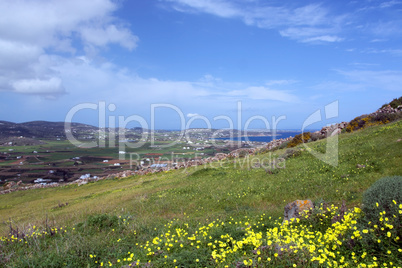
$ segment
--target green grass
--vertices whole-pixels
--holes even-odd
[[[129,252],[135,252],[142,263],[149,259],[144,251],[144,245],[155,237],[166,232],[170,224],[178,228],[187,228],[189,233],[201,226],[217,220],[221,222],[238,221],[248,219],[257,223],[263,213],[273,220],[264,219],[265,226],[274,226],[274,220],[283,215],[283,209],[286,204],[297,199],[310,199],[315,202],[326,201],[338,205],[345,199],[348,207],[359,206],[362,199],[362,193],[374,182],[383,176],[402,175],[402,142],[397,142],[402,132],[402,120],[383,126],[371,127],[357,132],[339,135],[339,164],[336,168],[322,162],[303,149],[297,156],[287,158],[283,168],[273,170],[272,174],[268,173],[262,168],[250,168],[249,162],[260,160],[266,163],[285,153],[286,149],[258,155],[249,159],[245,158],[218,163],[206,166],[121,179],[105,180],[81,186],[71,185],[61,187],[22,191],[0,196],[0,234],[8,235],[10,220],[12,226],[26,233],[33,233],[33,227],[43,230],[48,226],[67,229],[67,233],[33,238],[25,244],[4,242],[0,244],[4,261],[0,265],[24,267],[68,266],[73,267],[97,267],[102,260],[106,265],[109,260],[115,265]],[[183,265],[192,258],[202,259],[202,265],[212,266],[207,248],[203,247],[198,254],[188,248],[168,256],[169,262],[180,258]],[[102,217],[99,215],[122,216],[109,226],[94,226],[89,223],[91,217]],[[219,236],[228,233],[242,237],[245,233],[237,229],[239,225],[226,229],[217,229],[214,235]],[[325,150],[326,140],[321,140],[307,145],[316,150]],[[202,267],[196,263],[192,262],[193,267]],[[366,166],[358,169],[357,164]],[[90,259],[89,254],[98,256]],[[30,254],[21,254],[26,251]]]

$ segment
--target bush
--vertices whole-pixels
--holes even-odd
[[[283,155],[282,154],[281,158],[286,159],[293,157],[296,157],[301,155],[302,153],[301,149],[287,149]]]
[[[97,214],[99,215],[90,215],[87,220],[87,225],[88,227],[92,227],[99,230],[103,230],[108,229],[115,228],[119,226],[119,220],[117,216],[113,215],[101,214]]]
[[[308,142],[309,139],[310,141],[311,136],[310,132],[305,132],[307,133],[302,133],[295,136],[287,145],[288,148],[294,147],[298,145],[299,144]]]
[[[390,102],[389,105],[393,108],[397,108],[400,105],[402,105],[402,97],[398,97],[400,98],[395,98],[394,100]],[[382,108],[388,105],[388,104],[384,104],[381,108]]]
[[[368,115],[364,115],[357,117],[350,121],[345,129],[346,132],[352,132],[370,126],[385,124],[389,123],[390,122],[398,120],[402,118],[402,112],[392,113],[388,113],[383,112],[379,113],[375,113]],[[383,108],[389,105],[393,108],[396,109],[398,106],[402,105],[402,97],[398,98],[396,98],[388,104],[384,104],[381,108]]]
[[[397,116],[396,114],[380,113],[379,113],[375,115],[373,119],[374,121],[381,122],[385,124],[389,122],[394,121]]]
[[[279,147],[274,148],[276,149],[282,149],[287,148],[288,144],[290,141],[287,141],[285,142],[280,145],[279,146]]]
[[[249,155],[248,151],[244,150],[241,150],[239,153],[239,157],[242,158],[247,157],[245,156]]]
[[[350,121],[346,128],[347,133],[348,132],[352,132],[357,130],[363,128],[368,121],[370,121],[370,119],[368,115],[363,115],[358,117],[357,117]]]
[[[320,133],[312,133],[311,136],[311,141],[315,141],[325,138],[325,135],[323,135]]]
[[[363,197],[362,204],[363,202],[362,208],[365,214],[366,220],[374,222],[378,222],[379,217],[380,213],[386,212],[387,214],[396,210],[398,216],[398,208],[396,204],[402,204],[402,176],[393,176],[391,177],[385,177],[377,181],[368,189],[364,192]]]
[[[395,121],[401,118],[402,117],[402,113],[401,112],[397,112],[397,113],[390,114],[386,113],[378,113],[373,119],[374,121],[379,122],[385,124],[390,122]]]
[[[397,113],[392,114],[384,113],[379,113],[375,115],[365,115],[357,117],[348,123],[348,124],[346,128],[346,132],[352,132],[369,126],[373,126],[377,125],[386,124],[393,121],[397,120],[402,117],[402,113]]]

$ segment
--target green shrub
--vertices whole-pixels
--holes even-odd
[[[281,158],[288,159],[288,158],[300,156],[302,153],[301,149],[295,149],[289,148],[291,149],[287,149],[283,155],[282,154]]]
[[[377,181],[368,189],[364,192],[363,197],[362,204],[363,202],[362,208],[368,221],[377,222],[379,218],[380,213],[385,211],[387,214],[396,210],[398,216],[398,208],[396,204],[402,204],[402,176],[392,176],[390,177],[385,177]]]
[[[384,124],[394,121],[395,121],[401,118],[402,117],[402,113],[401,112],[397,112],[397,113],[390,114],[386,113],[378,113],[373,119],[373,121],[378,122],[380,122]]]
[[[398,120],[402,117],[402,113],[400,112],[396,112],[398,113],[387,114],[389,113],[380,113],[367,115],[363,115],[355,118],[351,121],[350,121],[345,129],[346,132],[352,132],[370,126],[385,124],[386,124],[390,122]],[[402,97],[398,98],[396,98],[388,104],[384,104],[381,108],[383,108],[389,105],[393,108],[395,109],[396,108],[400,105],[402,105]]]
[[[90,215],[87,220],[87,226],[96,228],[100,230],[105,229],[113,228],[118,227],[119,223],[119,220],[117,216],[113,215],[101,214],[97,214],[99,215]]]
[[[385,113],[379,113],[375,115],[364,115],[357,117],[348,123],[347,127],[346,128],[346,132],[352,132],[369,126],[373,126],[377,125],[386,124],[393,121],[397,120],[401,117],[400,113],[391,114]]]
[[[307,141],[311,139],[311,133],[309,132],[305,132],[307,133],[302,133],[295,136],[287,145],[288,148],[294,147],[302,143],[304,143],[309,142]]]
[[[398,97],[400,98],[396,98],[388,104],[384,104],[381,108],[385,107],[385,106],[389,105],[393,108],[397,108],[400,105],[402,105],[402,97]]]
[[[397,112],[399,113],[394,113],[390,114],[386,113],[381,113],[368,115],[364,115],[357,117],[350,121],[345,129],[346,132],[351,132],[370,126],[377,125],[386,124],[390,122],[398,120],[402,117],[402,112]],[[389,105],[393,108],[395,109],[396,108],[400,105],[402,105],[402,97],[398,97],[400,98],[396,98],[388,104],[389,103],[385,104],[380,108],[383,108]]]
[[[282,149],[287,148],[287,146],[289,142],[290,141],[287,141],[283,143],[274,149]]]
[[[311,136],[311,141],[315,141],[325,138],[325,136],[320,133],[312,133]]]
[[[371,118],[367,115],[362,115],[360,116],[359,116],[350,121],[346,128],[346,131],[349,132],[355,131],[362,128],[366,125],[367,122],[371,121]]]
[[[247,153],[249,152],[245,150],[241,150],[239,153],[239,157],[242,158],[246,157],[249,153]]]

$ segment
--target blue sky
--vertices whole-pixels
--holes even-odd
[[[339,103],[338,116],[310,126],[315,129],[330,123],[350,120],[359,115],[372,112],[385,103],[402,95],[402,1],[391,0],[327,1],[211,0],[146,0],[122,1],[100,0],[88,1],[74,0],[64,1],[0,0],[0,120],[23,122],[35,120],[63,121],[72,109],[90,104],[100,108],[104,103],[106,107],[106,123],[111,116],[120,127],[118,116],[123,120],[143,118],[149,127],[153,117],[156,128],[176,129],[183,125],[190,127],[207,127],[206,120],[215,128],[227,128],[231,119],[235,128],[244,127],[247,121],[256,118],[249,125],[256,128],[265,127],[260,119],[265,118],[272,128],[275,119],[282,117],[276,128],[285,129],[299,129],[309,115],[335,101]],[[97,125],[104,115],[100,109],[81,109],[72,115],[73,121]]]

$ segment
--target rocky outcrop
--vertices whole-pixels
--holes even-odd
[[[232,158],[243,157],[245,156],[254,154],[256,150],[255,148],[241,148],[230,152],[228,155],[228,156]]]
[[[56,187],[60,186],[60,184],[56,183],[53,183],[49,184],[41,185],[43,184],[37,184],[26,186],[9,188],[2,191],[0,191],[0,195],[9,193],[13,192],[18,191],[28,190],[41,188]],[[12,182],[15,184],[13,185],[18,185],[14,183],[16,182]]]
[[[314,132],[314,134],[317,134],[322,136],[323,137],[328,137],[340,134],[343,129],[348,125],[348,122],[340,122],[342,123],[332,124],[334,125],[324,127],[319,131]]]
[[[17,185],[14,181],[10,181],[4,184],[6,185],[3,186],[5,190],[11,189]]]
[[[291,219],[295,219],[299,218],[307,213],[312,209],[314,208],[313,202],[312,201],[307,199],[308,200],[297,200],[293,202],[287,204],[284,209],[284,222],[287,221],[291,221]]]
[[[375,116],[379,114],[392,114],[397,113],[397,112],[402,110],[402,105],[401,105],[396,108],[392,108],[391,105],[387,105],[379,109],[375,112],[370,114],[371,116]]]
[[[266,145],[266,147],[268,150],[278,147],[284,143],[289,141],[293,139],[293,137],[290,137],[286,138],[274,140],[270,142]]]

